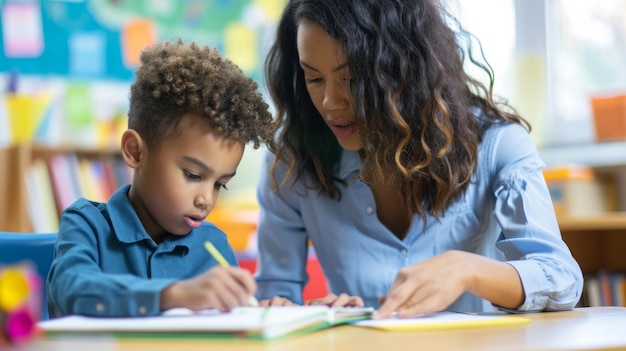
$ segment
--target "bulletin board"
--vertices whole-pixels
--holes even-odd
[[[186,42],[190,41],[214,47],[241,67],[244,72],[258,80],[261,74],[262,61],[276,21],[284,4],[284,0],[0,0],[1,13],[0,60],[0,73],[18,69],[20,74],[54,75],[74,78],[132,80],[141,48],[157,40],[182,38]]]

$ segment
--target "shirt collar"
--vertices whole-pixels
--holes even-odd
[[[114,229],[114,234],[120,242],[127,243],[133,243],[145,240],[155,243],[146,231],[129,199],[128,195],[131,185],[126,184],[121,187],[112,195],[107,204],[107,208],[113,229]],[[192,235],[194,230],[188,234],[183,236],[173,235],[166,235],[164,239],[165,250],[172,250],[177,246],[183,246],[189,249],[193,242]]]
[[[340,166],[339,171],[337,175],[340,179],[346,182],[354,178],[360,171],[362,166],[362,162],[359,155],[358,151],[353,151],[343,150],[340,162]]]

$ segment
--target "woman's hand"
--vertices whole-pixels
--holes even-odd
[[[472,255],[458,251],[448,251],[419,263],[402,268],[398,273],[387,295],[381,298],[381,305],[376,314],[376,318],[387,318],[392,312],[397,312],[398,317],[405,317],[444,310],[464,292],[470,290],[471,280],[471,259],[466,255]]]
[[[433,257],[420,263],[402,268],[397,275],[387,295],[381,298],[381,305],[376,315],[377,319],[385,318],[395,311],[399,317],[406,317],[444,310],[466,291],[498,305],[508,308],[516,308],[522,304],[525,296],[521,280],[514,267],[508,264],[467,252],[452,250]]]
[[[307,304],[312,305],[325,305],[331,307],[363,307],[364,303],[361,297],[355,296],[351,296],[347,294],[343,293],[338,296],[332,293],[322,298],[312,300]]]

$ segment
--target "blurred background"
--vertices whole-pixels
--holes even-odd
[[[157,40],[181,38],[217,48],[259,83],[260,91],[267,97],[262,71],[263,61],[285,0],[0,0],[1,17],[0,64],[0,149],[7,150],[0,158],[0,189],[0,212],[5,213],[0,229],[24,229],[28,224],[9,224],[26,215],[32,226],[53,202],[57,215],[74,197],[86,194],[104,201],[115,186],[128,180],[121,169],[114,183],[101,191],[87,184],[67,197],[55,189],[63,186],[54,180],[52,165],[60,155],[70,159],[63,162],[81,169],[96,168],[79,177],[97,178],[107,166],[86,166],[87,161],[99,161],[102,156],[115,159],[120,135],[126,127],[129,89],[142,47]],[[562,168],[573,164],[603,170],[610,166],[613,184],[622,184],[621,166],[626,164],[626,116],[626,0],[447,0],[447,5],[478,38],[495,72],[497,94],[506,99],[533,125],[532,134],[548,166]],[[220,201],[255,208],[254,192],[262,150],[246,150],[239,172]],[[622,186],[614,186],[615,197],[607,207],[619,211],[624,198]],[[37,232],[55,229],[54,218],[45,223],[35,224]],[[46,175],[50,180],[51,195],[43,195],[41,180]],[[24,198],[24,211],[15,209],[15,197]],[[22,192],[15,193],[22,179],[27,183]],[[85,182],[98,183],[96,178]]]

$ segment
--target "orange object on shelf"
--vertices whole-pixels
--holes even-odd
[[[565,166],[559,166],[544,168],[543,173],[546,182],[570,180],[584,180],[588,181],[594,179],[594,173],[592,168],[588,166],[569,165]]]
[[[591,103],[593,114],[593,120],[595,128],[595,136],[597,141],[607,141],[626,140],[626,94],[606,97],[595,97],[591,98]]]
[[[594,171],[591,167],[582,165],[565,165],[545,168],[543,172],[551,197],[556,215],[560,217],[565,215],[584,216],[592,215],[606,212],[608,209],[608,201],[605,190],[606,184],[597,177]]]
[[[230,244],[235,251],[245,251],[248,247],[250,237],[256,232],[258,221],[258,209],[244,208],[216,208],[207,216],[207,221],[214,224],[223,231],[224,231]]]

